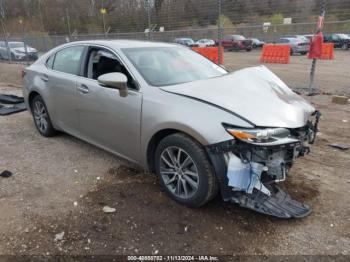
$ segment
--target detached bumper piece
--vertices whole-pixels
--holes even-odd
[[[21,97],[16,96],[12,95],[4,95],[0,94],[0,115],[3,116],[12,114],[24,111],[26,110],[26,105],[23,98]],[[11,106],[6,106],[1,104],[1,103],[6,104],[11,104]]]
[[[291,196],[275,185],[270,188],[271,195],[269,196],[265,195],[258,191],[254,191],[253,194],[246,194],[236,197],[232,198],[232,202],[236,203],[243,207],[268,215],[274,216],[280,218],[301,218],[305,217],[310,214],[311,210],[308,206],[297,201],[292,199]]]

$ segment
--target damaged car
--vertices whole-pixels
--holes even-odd
[[[266,214],[283,218],[303,217],[311,213],[308,206],[293,199],[277,185],[287,179],[295,160],[309,152],[309,145],[315,140],[320,113],[305,100],[290,89],[273,73],[264,66],[252,67],[230,73],[221,67],[193,51],[175,44],[124,40],[108,41],[89,41],[69,43],[51,50],[25,69],[23,93],[27,106],[32,114],[38,131],[45,137],[54,136],[59,131],[63,131],[129,160],[156,174],[165,192],[174,200],[189,207],[201,207],[220,193],[224,201],[230,201],[244,207]]]

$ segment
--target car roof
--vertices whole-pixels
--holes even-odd
[[[68,44],[81,44],[96,45],[100,45],[107,46],[109,47],[118,49],[123,48],[131,48],[152,47],[173,47],[178,45],[176,45],[171,43],[155,42],[150,41],[132,40],[91,40],[87,41],[81,41],[71,42]]]

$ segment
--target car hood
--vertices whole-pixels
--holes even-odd
[[[20,47],[18,48],[12,48],[13,50],[24,53],[25,52],[25,48],[24,47]],[[27,47],[27,52],[37,52],[37,50],[33,48],[29,47]]]
[[[310,116],[315,110],[307,101],[287,87],[285,83],[264,66],[258,66],[244,69],[219,77],[170,86],[162,87],[162,90],[212,104],[235,114],[259,127],[277,127],[296,128],[304,126]]]

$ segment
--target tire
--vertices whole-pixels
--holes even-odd
[[[349,48],[347,44],[345,42],[341,47],[342,50],[348,50]]]
[[[161,185],[170,198],[188,207],[199,207],[205,204],[214,198],[218,191],[218,187],[215,175],[212,168],[205,151],[200,144],[185,134],[177,133],[176,134],[170,135],[161,140],[157,147],[155,154],[155,169]]]
[[[290,55],[293,56],[295,54],[293,50],[291,48]]]
[[[308,53],[306,52],[301,52],[301,55],[306,55]]]
[[[51,137],[56,135],[57,131],[54,129],[50,119],[48,111],[46,106],[41,96],[37,94],[33,99],[31,103],[31,108],[35,125],[40,134],[45,137]]]
[[[246,49],[246,52],[251,52],[252,50],[253,49],[250,48]]]

